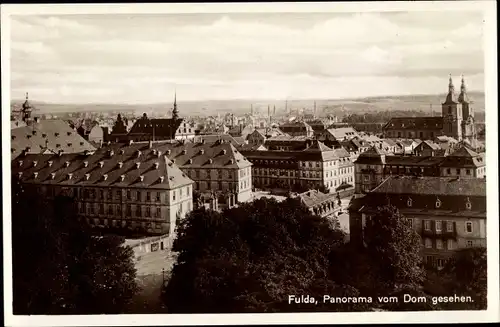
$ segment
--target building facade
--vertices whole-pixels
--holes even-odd
[[[347,151],[343,149],[331,149],[319,141],[315,141],[303,151],[242,150],[242,154],[253,164],[252,171],[253,183],[256,188],[261,188],[265,189],[274,188],[288,189],[301,188],[306,188],[310,189],[314,188],[325,187],[331,192],[337,191],[337,188],[344,184],[354,185],[354,166]]]
[[[463,178],[484,178],[486,173],[484,154],[478,154],[463,145],[448,156],[408,156],[392,155],[377,147],[373,147],[369,150],[361,154],[354,163],[355,167],[355,181],[356,193],[361,194],[367,193],[379,185],[385,179],[390,176],[419,176],[440,177],[459,176]]]
[[[387,179],[370,193],[363,197],[353,200],[349,206],[351,243],[361,245],[364,241],[364,229],[368,220],[372,219],[377,212],[377,207],[384,204],[390,204],[398,208],[399,212],[406,218],[407,222],[421,237],[422,248],[421,252],[424,260],[427,264],[441,268],[453,255],[456,250],[471,247],[486,246],[486,182],[482,179],[470,179],[431,177],[399,177],[395,176]]]
[[[24,185],[26,189],[50,200],[57,196],[62,195],[73,198],[77,205],[79,217],[93,227],[101,229],[112,229],[119,232],[133,233],[138,235],[173,234],[178,220],[183,218],[193,208],[192,195],[194,182],[174,164],[167,156],[160,154],[153,156],[136,149],[122,149],[118,150],[101,148],[89,155],[73,154],[24,154],[12,162],[12,173]]]
[[[441,117],[404,117],[392,118],[383,127],[383,133],[385,138],[411,138],[428,139],[432,140],[439,136],[444,135],[452,137],[459,141],[466,140],[471,144],[475,143],[476,136],[474,111],[472,107],[472,103],[468,97],[465,82],[462,75],[460,92],[457,97],[451,75],[449,79],[448,91],[445,100],[441,105]]]

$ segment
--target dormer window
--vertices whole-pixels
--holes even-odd
[[[184,156],[187,152],[187,150],[185,149],[184,150],[183,148],[182,153]]]
[[[102,168],[103,168],[104,164],[104,162],[102,161],[99,162],[99,167]]]
[[[413,202],[411,198],[408,198],[407,201],[407,205],[408,207],[412,207],[412,202]]]
[[[16,138],[15,134],[14,136],[13,134],[11,137],[11,140],[15,140]]]
[[[124,181],[125,177],[125,175],[121,175],[120,178],[122,183]]]
[[[71,162],[67,161],[65,163],[65,167],[69,167],[70,163]]]
[[[114,155],[114,151],[112,150],[111,149],[108,153],[109,157],[112,157]]]
[[[57,132],[54,134],[57,138],[59,135],[59,133]]]
[[[84,144],[84,142],[80,142],[80,146],[83,146]]]
[[[153,151],[153,155],[157,155],[157,150],[155,149],[153,149],[152,153]]]
[[[122,148],[119,153],[120,153],[122,156],[125,152]]]
[[[47,134],[43,133],[42,134],[42,138],[46,138],[47,136]]]
[[[226,150],[224,148],[221,152],[222,155],[225,155],[226,154]]]
[[[164,179],[164,176],[160,176],[160,183],[163,183]]]
[[[156,162],[154,164],[155,169],[158,169],[159,168],[159,164],[160,163]]]
[[[436,208],[440,208],[442,204],[442,202],[438,199],[437,199],[435,204]]]
[[[20,168],[23,164],[23,161],[21,160],[18,162]]]
[[[36,167],[38,163],[38,161],[33,161],[33,167]]]
[[[74,174],[70,173],[66,176],[68,176],[68,180],[71,180],[73,175]]]
[[[33,175],[34,178],[36,179],[38,176],[38,172],[34,172]]]
[[[123,164],[123,162],[118,162],[118,168],[122,168]]]
[[[212,159],[208,159],[208,163],[211,164],[213,163],[213,160]]]
[[[50,168],[53,164],[53,161],[48,161],[48,165]]]
[[[23,172],[18,172],[18,177],[21,178],[23,174]]]
[[[69,136],[73,133],[69,131],[68,133],[67,131],[67,136]]]
[[[471,210],[472,206],[472,205],[469,198],[467,198],[466,204],[466,208],[467,210]]]
[[[139,169],[140,167],[140,162],[136,162],[135,165],[136,165],[136,169]]]
[[[88,167],[88,161],[84,161],[84,163],[83,161],[84,167]]]
[[[136,154],[138,158],[141,156],[142,153],[139,149]]]
[[[90,174],[85,174],[85,180],[87,180],[88,181],[90,177]]]
[[[56,148],[62,147],[61,146],[61,144],[56,144]]]
[[[103,175],[103,180],[106,181],[108,177],[108,175],[106,174]]]
[[[204,153],[204,149],[201,149],[199,153],[201,154],[199,155],[203,155]]]
[[[140,177],[140,181],[143,182],[144,180],[144,175],[141,175]]]
[[[166,152],[166,155],[170,155],[171,154],[171,150],[169,148]]]
[[[54,179],[56,174],[54,173],[49,174],[51,175],[51,179]]]
[[[67,143],[67,146],[70,147],[72,146],[72,143]]]
[[[191,158],[188,160],[188,164],[192,164],[192,162],[193,162]]]

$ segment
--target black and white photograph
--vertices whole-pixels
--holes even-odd
[[[227,324],[414,322],[499,322],[498,268],[498,134],[496,1],[422,2],[229,3],[2,5],[2,127],[4,274],[4,318],[7,326],[65,326]]]

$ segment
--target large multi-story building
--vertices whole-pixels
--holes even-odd
[[[158,234],[170,234],[174,232],[177,220],[183,218],[192,208],[193,181],[174,164],[166,155],[159,152],[143,151],[138,148],[119,148],[99,148],[94,154],[25,154],[12,161],[12,170],[13,178],[17,178],[28,192],[36,192],[38,196],[42,196],[51,199],[58,195],[64,195],[73,198],[77,204],[79,217],[95,228],[107,229],[139,235]]]
[[[377,207],[387,203],[397,207],[410,226],[421,235],[422,243],[422,255],[426,263],[441,268],[457,249],[480,246],[486,246],[486,181],[482,179],[464,179],[458,178],[394,176],[386,179],[377,187],[365,196],[361,198],[354,199],[349,206],[350,234],[351,243],[361,245],[364,241],[364,228],[366,224],[377,212]]]
[[[475,126],[474,111],[471,105],[472,103],[468,97],[464,78],[462,77],[460,93],[457,97],[451,75],[449,79],[448,92],[445,101],[441,104],[442,114],[440,117],[404,117],[392,118],[384,125],[383,129],[384,137],[391,138],[406,138],[433,139],[441,135],[451,136],[459,141],[463,140],[467,141],[470,145],[475,146],[476,135]]]
[[[244,202],[250,200],[252,196],[252,181],[251,164],[229,141],[221,140],[209,143],[202,139],[197,142],[193,142],[181,140],[170,142],[166,141],[150,142],[131,142],[127,144],[120,144],[112,143],[104,148],[115,151],[115,153],[140,151],[145,156],[152,156],[165,155],[190,178],[194,181],[193,190],[198,194],[207,194],[221,205],[233,206],[238,202]],[[218,208],[217,204],[211,208]]]
[[[126,141],[133,140],[134,142],[147,141],[190,139],[195,138],[195,127],[183,118],[171,118],[159,119],[155,118],[149,119],[145,113],[142,118],[137,120],[127,134]]]
[[[378,147],[373,147],[369,150],[359,155],[357,159],[354,163],[355,169],[355,181],[356,193],[360,194],[369,192],[376,187],[386,178],[392,175],[409,175],[442,177],[455,176],[460,176],[464,178],[482,178],[486,175],[484,153],[479,154],[463,145],[451,154],[447,156],[407,156],[393,155]]]
[[[288,122],[281,125],[279,127],[281,131],[291,136],[302,136],[311,137],[314,135],[314,131],[311,126],[307,123],[303,121],[295,121],[293,122]]]
[[[258,188],[292,188],[296,187],[307,188],[318,188],[322,186],[334,192],[343,184],[342,188],[349,188],[345,185],[353,185],[354,181],[354,166],[351,160],[348,152],[343,149],[332,149],[326,146],[317,140],[304,150],[300,151],[242,150],[242,154],[253,164],[252,172],[253,182],[254,186]]]

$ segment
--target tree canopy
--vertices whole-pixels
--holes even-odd
[[[121,313],[137,290],[135,279],[135,271],[131,248],[123,246],[123,238],[111,236],[95,236],[77,218],[74,201],[68,196],[59,196],[53,201],[46,201],[40,196],[24,189],[22,185],[13,180],[12,233],[13,280],[13,306],[14,314],[80,314]]]
[[[335,283],[329,276],[331,267],[339,263],[330,261],[330,253],[344,243],[344,233],[333,227],[331,222],[314,215],[304,208],[297,199],[288,199],[283,203],[279,203],[273,199],[259,199],[219,213],[201,208],[192,212],[178,227],[178,237],[174,243],[173,250],[179,252],[178,261],[173,270],[172,277],[164,293],[164,300],[169,312],[196,312],[200,313],[223,312],[257,312],[339,310],[346,310],[346,305],[323,305],[322,298],[324,294],[339,295],[344,294],[356,295],[357,291],[352,287]],[[288,295],[312,295],[319,301],[318,305],[304,304],[289,304]],[[348,304],[351,310],[361,310],[364,306]]]

